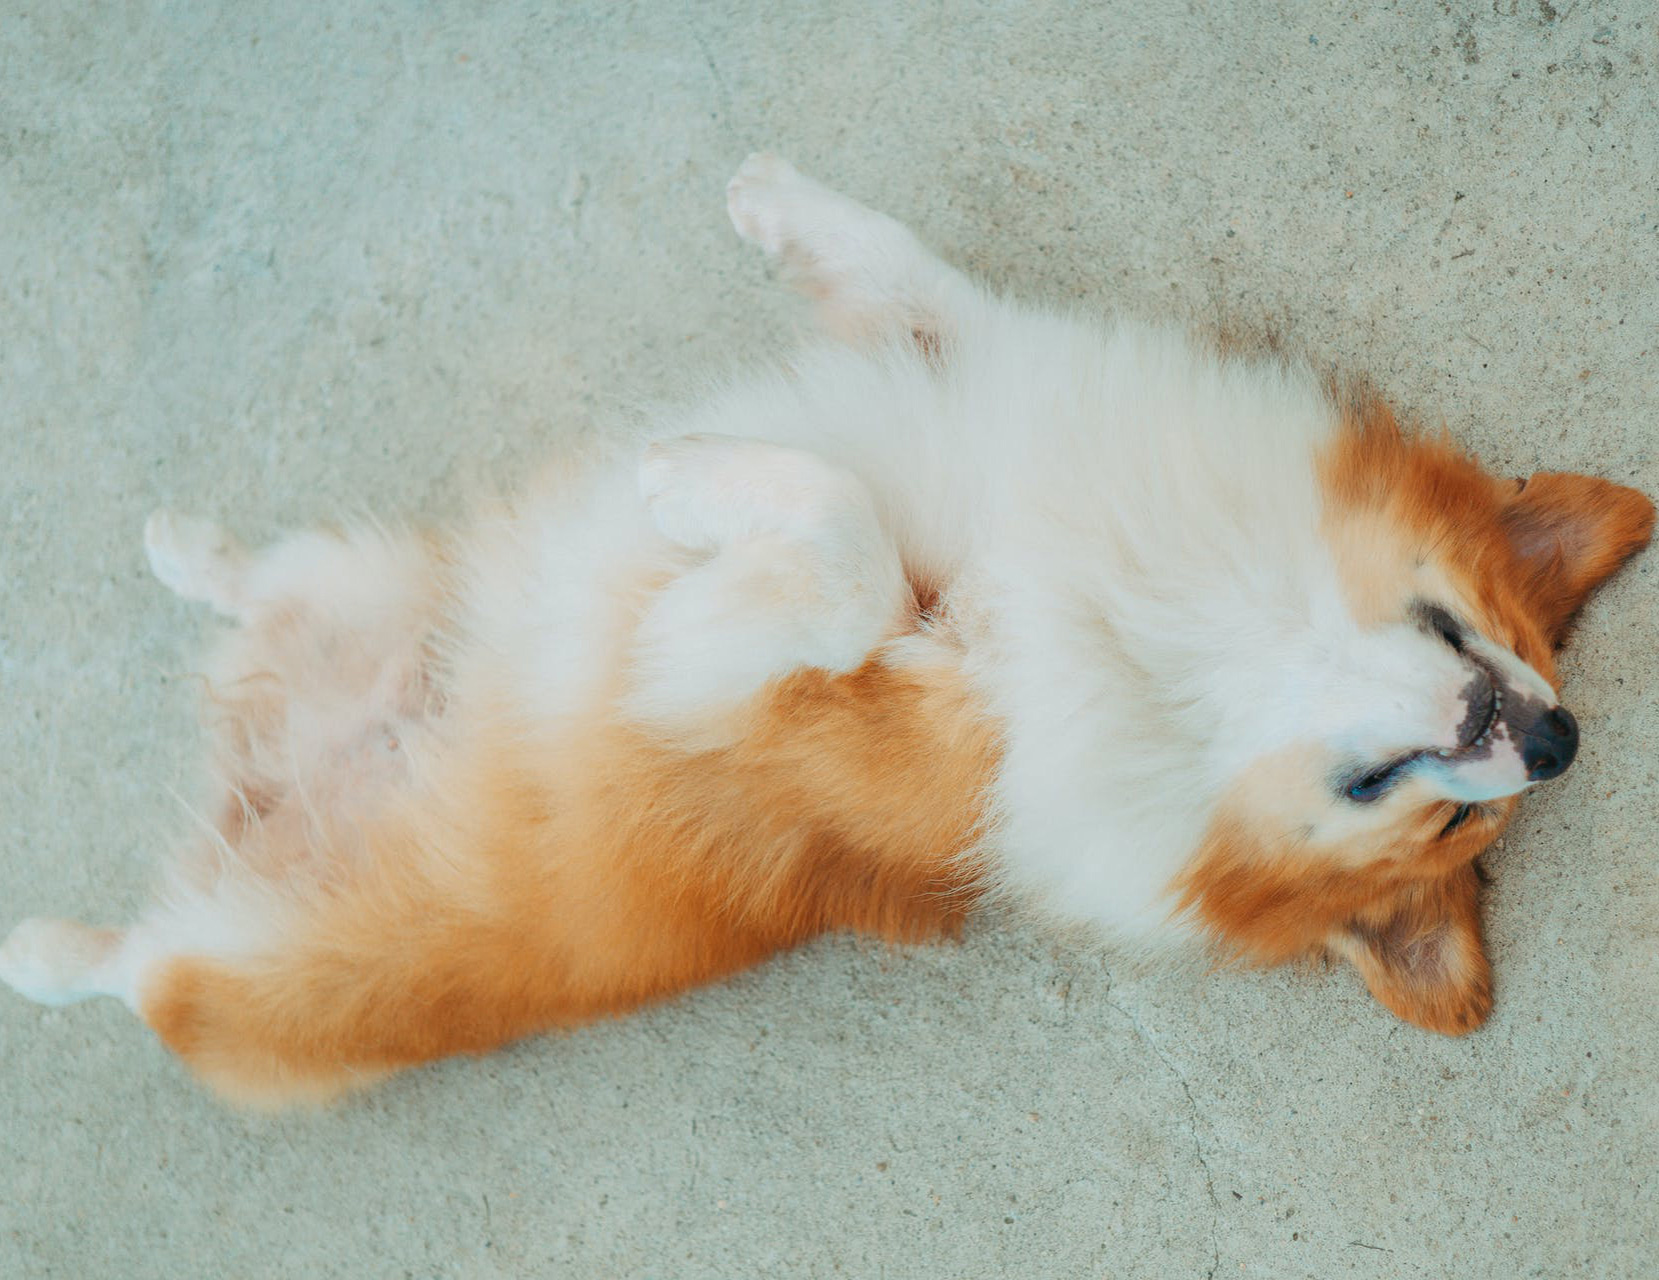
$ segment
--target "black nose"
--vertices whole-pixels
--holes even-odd
[[[1521,755],[1529,780],[1540,781],[1557,777],[1569,767],[1576,755],[1579,737],[1576,720],[1565,708],[1556,707],[1543,715],[1525,730],[1521,746]]]

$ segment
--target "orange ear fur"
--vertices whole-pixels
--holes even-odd
[[[1524,572],[1520,586],[1531,611],[1555,643],[1561,642],[1570,621],[1592,591],[1649,541],[1655,522],[1654,504],[1643,493],[1596,477],[1562,473],[1540,473],[1533,476],[1505,506],[1500,520]]]
[[[1440,880],[1408,883],[1392,898],[1361,914],[1331,937],[1330,946],[1358,967],[1374,997],[1402,1019],[1443,1034],[1460,1035],[1477,1028],[1489,1015],[1493,1000],[1490,966],[1484,951],[1478,900],[1479,879],[1471,863]]]

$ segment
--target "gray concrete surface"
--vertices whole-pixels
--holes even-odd
[[[800,315],[725,226],[722,184],[746,151],[763,145],[913,223],[950,255],[1022,294],[1146,310],[1276,316],[1318,356],[1360,367],[1506,470],[1581,468],[1658,492],[1659,16],[1649,3],[1003,5],[338,4],[58,5],[7,0],[0,4],[0,813],[3,912],[118,918],[135,908],[192,784],[194,615],[145,578],[138,536],[144,512],[162,503],[219,514],[252,537],[351,508],[441,514],[629,404],[678,394],[702,370],[771,349]],[[1422,1035],[1373,1007],[1351,973],[1145,974],[1057,939],[986,920],[958,947],[897,952],[834,939],[643,1017],[424,1071],[324,1114],[245,1118],[210,1102],[122,1009],[103,1003],[54,1013],[0,999],[0,1276],[115,1277],[1393,1277],[1652,1276],[1659,1222],[1656,1066],[1659,556],[1648,556],[1595,602],[1565,663],[1570,699],[1586,727],[1582,763],[1532,800],[1489,866],[1499,1005],[1490,1026],[1463,1042]]]

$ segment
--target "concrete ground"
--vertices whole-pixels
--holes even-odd
[[[192,787],[194,615],[146,578],[137,534],[159,503],[221,515],[251,537],[353,508],[441,514],[634,403],[682,394],[701,371],[770,350],[801,315],[725,225],[722,185],[746,152],[762,145],[916,225],[939,248],[1010,290],[1067,303],[1279,318],[1316,356],[1369,370],[1408,408],[1448,426],[1502,472],[1579,468],[1658,492],[1659,14],[1643,3],[1016,5],[341,4],[61,5],[0,2],[0,805],[3,911],[119,919],[135,909]],[[1566,659],[1567,698],[1586,730],[1581,763],[1531,799],[1489,864],[1499,1008],[1485,1030],[1454,1042],[1399,1024],[1370,1002],[1352,973],[1142,974],[1070,943],[987,919],[960,946],[899,952],[837,938],[635,1019],[415,1073],[328,1112],[249,1119],[212,1101],[112,1002],[52,1012],[0,998],[0,1276],[119,1277],[1391,1277],[1654,1276],[1657,1068],[1659,555],[1649,555],[1595,601]]]

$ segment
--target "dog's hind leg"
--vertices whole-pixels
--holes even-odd
[[[125,934],[115,929],[96,928],[73,921],[30,917],[17,925],[0,948],[0,979],[27,998],[43,1005],[64,1005],[102,994],[130,998],[129,975],[121,960]]]
[[[409,743],[422,742],[443,694],[432,686],[425,650],[442,586],[431,549],[419,538],[371,529],[348,534],[300,533],[252,554],[210,521],[158,512],[145,527],[145,548],[156,576],[183,597],[206,603],[241,624],[223,632],[205,671],[218,797],[170,861],[169,892],[128,931],[100,929],[71,921],[36,918],[20,922],[0,949],[0,980],[37,1003],[63,1004],[102,994],[120,998],[136,1009],[146,978],[176,954],[239,955],[281,931],[287,920],[290,884],[324,884],[337,872],[338,843],[324,838],[393,803],[407,783]]]
[[[182,599],[208,604],[218,614],[239,619],[245,605],[244,585],[248,567],[248,555],[234,537],[212,521],[158,509],[149,516],[144,529],[144,546],[154,576]]]
[[[758,153],[749,158],[728,185],[728,213],[739,234],[780,262],[798,289],[816,301],[824,328],[850,341],[886,340],[907,334],[932,358],[938,358],[964,319],[988,303],[975,283],[930,252],[906,226],[802,175],[785,159]]]
[[[310,632],[342,635],[364,629],[375,630],[387,616],[402,617],[411,602],[427,598],[435,581],[432,549],[416,536],[369,526],[344,533],[310,530],[291,534],[252,554],[232,535],[211,520],[158,510],[145,522],[144,541],[147,560],[156,578],[183,599],[203,603],[252,630],[272,628],[291,634],[297,615]]]

